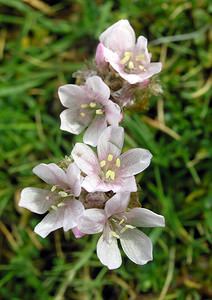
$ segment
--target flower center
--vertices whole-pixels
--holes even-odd
[[[115,238],[120,238],[120,235],[126,231],[126,230],[130,229],[134,229],[136,227],[129,224],[127,224],[127,220],[126,216],[122,215],[122,216],[115,215],[109,219],[110,229],[111,227],[111,232],[112,236],[117,237]]]
[[[52,185],[51,191],[47,197],[46,195],[46,200],[48,201],[53,199],[54,200],[54,204],[51,205],[49,209],[50,210],[55,210],[55,211],[59,208],[65,206],[65,201],[67,198],[68,197],[73,197],[73,194],[69,193],[72,192],[69,190],[65,191],[60,189],[60,187],[56,185],[54,185],[53,187]]]
[[[108,154],[107,159],[108,160],[104,160],[100,161],[101,173],[103,179],[107,181],[114,181],[116,178],[117,172],[121,165],[121,163],[120,158],[113,158],[115,157],[111,154]]]
[[[125,72],[130,73],[136,73],[145,72],[146,70],[144,66],[145,62],[145,58],[144,54],[140,53],[136,53],[131,51],[125,51],[123,56],[120,62],[122,64],[125,71]]]
[[[90,103],[82,103],[80,106],[81,110],[80,108],[80,116],[81,118],[85,118],[87,114],[88,115],[92,114],[97,115],[103,115],[104,113],[103,107],[98,103],[98,104],[95,102],[91,101]]]

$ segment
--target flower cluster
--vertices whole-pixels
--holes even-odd
[[[76,238],[80,238],[86,235],[101,233],[97,246],[97,254],[102,264],[111,269],[119,268],[122,262],[118,241],[119,241],[124,252],[135,264],[143,265],[152,259],[152,244],[150,239],[136,227],[164,227],[164,217],[132,202],[132,193],[137,191],[135,175],[143,171],[149,166],[152,156],[148,150],[139,148],[129,150],[122,153],[124,141],[124,129],[119,125],[123,118],[123,108],[135,102],[135,94],[137,90],[142,90],[151,85],[152,76],[161,71],[161,63],[150,63],[151,55],[147,49],[147,41],[142,35],[136,41],[134,31],[127,20],[121,20],[104,31],[100,36],[93,68],[77,72],[76,75],[78,84],[68,84],[60,87],[58,92],[61,103],[66,108],[61,114],[61,129],[76,135],[84,132],[83,143],[75,143],[70,156],[65,158],[61,164],[40,164],[33,169],[34,173],[50,186],[49,189],[44,189],[29,187],[22,190],[19,205],[39,214],[46,214],[40,223],[35,227],[34,231],[44,238],[52,231],[61,228],[65,231],[71,230]]]

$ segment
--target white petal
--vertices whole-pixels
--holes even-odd
[[[80,201],[76,200],[65,200],[68,201],[64,204],[66,204],[64,208],[64,220],[63,225],[64,231],[68,231],[68,230],[73,228],[77,226],[77,224],[79,217],[83,214],[84,210],[84,206],[83,205]]]
[[[122,260],[119,248],[118,249],[117,239],[113,237],[110,240],[110,242],[107,242],[102,235],[99,239],[97,243],[97,255],[103,265],[107,266],[110,269],[116,269],[120,267],[122,262]]]
[[[130,260],[131,260],[135,263],[141,265],[145,264],[149,261],[152,260],[152,243],[150,239],[142,232],[136,229],[128,229],[123,233],[121,235],[120,240],[123,250]]]
[[[125,212],[126,209],[128,205],[130,198],[130,193],[118,193],[116,194],[106,202],[105,209],[106,214],[108,218],[113,215],[120,213]]]
[[[91,118],[90,114],[87,114],[83,117],[80,116],[80,111],[77,109],[66,109],[60,114],[61,124],[60,129],[71,133],[74,134],[79,134],[87,127],[91,120]]]
[[[23,189],[21,193],[21,197],[20,199],[19,206],[26,208],[31,211],[36,213],[41,214],[45,213],[49,208],[55,201],[53,197],[48,197],[53,194],[49,191],[44,189],[30,187]]]
[[[123,146],[124,138],[124,130],[122,127],[114,126],[108,126],[103,132],[99,138],[98,142],[97,149],[99,160],[103,160],[107,158],[108,154],[112,154],[115,157],[119,156],[121,152]]]
[[[139,54],[143,54],[144,56],[144,63],[148,64],[149,62],[150,64],[151,56],[148,51],[147,46],[148,41],[147,40],[144,36],[139,36],[137,40],[136,47],[138,52],[138,56]]]
[[[116,193],[127,192],[136,192],[137,190],[137,186],[134,175],[129,177],[125,177],[119,178],[121,179],[116,181],[118,182],[111,183],[111,190]]]
[[[89,175],[91,176],[86,176],[82,183],[82,188],[83,188],[87,191],[91,193],[94,192],[99,191],[98,187],[101,182],[100,178],[99,177],[94,175]]]
[[[90,147],[82,143],[77,143],[74,147],[71,153],[72,156],[74,160],[77,165],[85,174],[89,175],[98,174],[100,170],[99,163],[95,153],[94,152]]]
[[[124,51],[125,51],[129,50],[133,48],[135,44],[135,34],[133,29],[129,23],[128,20],[120,20],[111,26],[101,34],[99,39],[104,45],[106,47],[120,54]]]
[[[104,228],[105,223],[107,219],[105,215],[104,210],[102,209],[92,208],[94,209],[86,209],[81,217],[79,218],[78,223],[78,227],[81,232],[88,234],[92,234],[102,232]]]
[[[66,175],[64,171],[54,163],[46,164],[42,163],[37,166],[33,168],[33,173],[35,174],[42,179],[42,180],[51,185],[55,185],[66,186]]]
[[[130,176],[135,175],[141,172],[149,166],[152,156],[150,152],[148,150],[144,149],[136,148],[138,149],[132,149],[124,153],[120,156],[121,163],[121,167],[120,172],[121,172],[121,176],[126,177]]]
[[[81,103],[83,103],[85,99],[87,99],[86,93],[83,87],[76,85],[70,84],[65,85],[60,87],[59,88],[58,92],[60,100],[63,105],[68,108],[74,108],[79,107]]]
[[[55,211],[53,210],[47,214],[39,224],[38,223],[34,230],[34,231],[42,237],[44,238],[51,232],[62,227],[63,227],[64,215],[64,207],[60,207],[62,208],[59,208]]]
[[[128,223],[134,226],[139,227],[164,227],[165,225],[165,221],[164,217],[153,212],[147,209],[143,208],[134,208],[124,214],[127,217],[128,221]]]
[[[107,126],[106,120],[105,116],[102,117],[96,116],[85,132],[83,138],[83,142],[87,144],[95,147],[97,144],[99,137],[104,130]]]
[[[122,118],[122,115],[121,110],[118,104],[114,103],[110,99],[105,107],[105,109],[107,121],[110,125],[118,126],[118,125]]]
[[[77,197],[80,195],[81,189],[81,172],[77,165],[75,163],[71,163],[68,167],[66,171],[67,179],[66,178],[67,184],[70,188],[72,193]]]
[[[89,89],[90,93],[89,97],[90,97],[94,96],[94,100],[97,100],[94,102],[98,102],[102,104],[108,103],[107,102],[110,96],[110,90],[109,88],[103,81],[99,76],[90,76],[86,81],[86,87]]]

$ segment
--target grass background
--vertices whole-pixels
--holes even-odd
[[[0,202],[0,299],[8,300],[119,299],[187,299],[212,299],[211,278],[212,263],[209,258],[209,249],[211,242],[211,201],[212,195],[210,174],[212,149],[210,141],[211,125],[211,110],[209,106],[211,81],[209,74],[211,64],[209,14],[212,10],[212,4],[207,0],[191,1],[176,0],[168,1],[153,0],[129,1],[82,1],[0,0]],[[148,148],[154,156],[151,166],[137,179],[142,187],[141,204],[166,217],[166,228],[147,231],[154,243],[154,261],[142,267],[134,264],[124,257],[122,267],[114,271],[109,271],[99,263],[95,253],[96,237],[86,237],[80,240],[75,240],[70,233],[56,232],[43,240],[32,232],[41,217],[17,207],[21,189],[27,186],[42,186],[41,182],[32,173],[32,168],[42,162],[57,162],[70,152],[75,139],[70,134],[60,131],[58,116],[62,109],[57,96],[57,89],[60,85],[73,82],[72,73],[83,67],[86,61],[92,60],[98,40],[98,35],[109,26],[121,18],[128,18],[136,31],[137,35],[143,34],[150,40],[149,48],[153,54],[154,61],[163,61],[163,71],[159,76],[164,92],[163,96],[151,97],[147,110],[140,112],[134,112],[127,115],[124,124],[127,133],[125,147],[141,147]]]

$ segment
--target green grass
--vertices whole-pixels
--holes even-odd
[[[159,0],[123,1],[67,1],[45,1],[46,6],[34,7],[21,0],[0,0],[0,164],[0,299],[9,300],[116,299],[151,299],[208,300],[212,298],[209,252],[211,241],[211,203],[212,195],[210,174],[212,150],[210,139],[211,128],[210,89],[209,73],[211,64],[211,57],[209,23],[209,14],[212,10],[211,1],[165,1]],[[59,130],[59,115],[62,109],[57,96],[57,87],[63,84],[73,82],[72,73],[84,66],[85,62],[91,60],[97,44],[98,36],[105,28],[121,18],[128,18],[138,34],[143,34],[151,41],[149,46],[155,61],[160,59],[163,63],[163,71],[159,77],[164,91],[164,95],[150,97],[149,106],[145,111],[130,112],[123,123],[127,131],[125,147],[141,147],[148,148],[154,156],[151,166],[137,179],[142,186],[141,204],[166,217],[166,229],[147,230],[154,243],[154,261],[142,267],[134,264],[124,257],[122,267],[114,271],[109,271],[99,263],[95,253],[96,237],[86,237],[80,240],[75,240],[70,233],[56,232],[44,240],[33,234],[33,229],[41,217],[18,208],[18,202],[21,189],[27,186],[41,186],[41,182],[32,173],[32,168],[40,162],[60,161],[70,151],[76,138]]]

